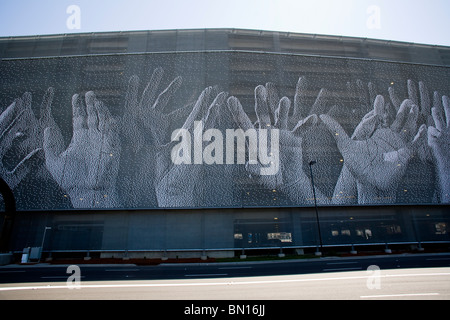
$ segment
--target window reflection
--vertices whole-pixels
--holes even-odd
[[[435,234],[438,235],[443,235],[447,234],[447,223],[443,222],[437,222],[439,223],[435,223]]]
[[[267,233],[267,236],[268,240],[278,240],[281,242],[292,242],[292,233],[288,232],[278,232],[276,233]]]

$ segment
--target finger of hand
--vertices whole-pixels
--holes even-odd
[[[430,126],[429,125],[427,132],[428,141],[428,145],[432,148],[438,138],[441,136],[441,132],[434,127]]]
[[[169,85],[158,97],[153,106],[153,109],[159,111],[159,112],[163,112],[167,105],[169,100],[175,93],[180,87],[182,83],[182,78],[180,77],[176,77]]]
[[[13,189],[17,187],[17,186],[25,177],[30,171],[30,160],[33,156],[35,154],[41,150],[42,149],[36,149],[25,157],[25,158],[20,161],[12,171],[7,171],[6,174],[5,180],[6,180],[10,188]]]
[[[353,135],[352,135],[351,139],[356,140],[365,140],[369,138],[373,133],[375,130],[379,120],[379,116],[375,114],[374,110],[370,112],[369,112],[358,125],[354,131]]]
[[[322,88],[319,93],[309,113],[310,115],[314,114],[318,115],[327,113],[329,108],[328,108],[327,104],[329,99],[329,93],[327,89],[323,88]]]
[[[254,127],[251,121],[243,109],[243,108],[240,102],[236,97],[232,96],[233,97],[229,97],[227,101],[227,105],[233,117],[235,122],[239,127],[245,131],[249,129],[253,129]]]
[[[377,95],[374,101],[373,107],[374,106],[375,115],[382,117],[386,114],[386,110],[384,101],[384,97],[381,95]]]
[[[205,115],[206,114],[208,110],[210,105],[209,103],[212,90],[212,87],[206,87],[202,92],[196,102],[191,112],[184,123],[182,128],[188,130],[192,128],[194,123],[194,121],[202,119],[203,115]]]
[[[395,113],[390,103],[385,103],[384,97],[382,95],[378,95],[379,96],[376,96],[373,105],[374,103],[374,111],[375,115],[377,115],[380,123],[384,127],[388,127],[394,121],[395,117]]]
[[[15,138],[24,130],[26,130],[27,126],[29,125],[26,120],[27,119],[26,112],[32,110],[22,110],[13,120],[5,124],[4,130],[0,132],[0,160],[12,145]]]
[[[113,129],[111,127],[113,118],[110,113],[108,108],[107,107],[102,101],[97,100],[96,99],[95,104],[96,113],[98,117],[98,129],[103,132],[109,130]]]
[[[398,112],[399,108],[400,108],[401,104],[402,103],[395,90],[393,87],[389,87],[388,90],[390,98],[391,101],[397,112]]]
[[[425,140],[427,132],[427,128],[425,124],[422,124],[419,128],[418,132],[417,133],[414,137],[412,144],[415,148],[418,148],[420,146],[420,142],[424,140]]]
[[[447,128],[450,128],[450,100],[448,96],[443,96],[442,99],[442,103],[444,108],[444,112],[446,117],[446,122]]]
[[[406,119],[403,129],[402,129],[400,134],[404,141],[410,141],[414,134],[415,134],[417,126],[417,121],[419,113],[419,109],[417,105],[412,105]]]
[[[95,105],[98,101],[97,101],[95,93],[92,91],[90,91],[85,94],[85,98],[87,115],[87,125],[89,129],[98,129],[99,120],[97,114],[97,109]]]
[[[291,104],[291,100],[286,97],[283,97],[280,101],[278,107],[275,112],[275,127],[279,128],[283,130],[287,130],[288,128],[288,122],[289,112]]]
[[[153,104],[157,94],[157,91],[164,74],[164,70],[160,67],[157,67],[153,72],[150,80],[143,92],[141,101],[140,106],[142,108],[149,108],[154,105]]]
[[[33,127],[38,126],[37,120],[35,116],[34,112],[32,109],[32,94],[28,92],[24,93],[21,99],[22,103],[21,106],[22,110],[18,116],[17,115],[18,122],[24,123],[26,125],[20,129],[25,130],[25,127]]]
[[[368,92],[369,94],[370,104],[373,104],[377,96],[377,90],[375,84],[374,84],[371,82],[369,82],[368,85]]]
[[[73,123],[73,129],[74,133],[75,131],[83,129],[83,128],[87,128],[87,122],[86,116],[87,118],[86,110],[81,98],[78,94],[75,94],[72,98]]]
[[[367,119],[371,118],[378,115],[375,114],[375,110],[372,110],[370,111],[363,117],[361,122]]]
[[[393,106],[392,104],[388,102],[385,107],[386,111],[387,119],[386,123],[388,126],[393,123],[396,117],[397,111]]]
[[[407,82],[407,86],[409,99],[413,101],[414,104],[419,105],[418,95],[417,90],[417,88],[416,83],[412,80],[410,78]]]
[[[177,126],[181,125],[187,118],[192,111],[195,104],[196,103],[189,103],[184,106],[177,109],[167,114],[168,119],[172,119],[173,123]],[[180,121],[182,121],[181,123],[180,125]]]
[[[217,97],[217,94],[218,96],[220,92],[221,92],[219,87],[218,85],[214,85],[213,87],[212,85],[211,97]]]
[[[205,122],[205,126],[204,127],[205,129],[214,128],[214,122],[215,124],[216,119],[219,115],[221,109],[222,109],[226,99],[228,95],[226,92],[220,92],[216,97],[210,106],[208,110]]]
[[[307,81],[305,77],[300,77],[297,83],[294,97],[293,114],[294,119],[298,119],[306,117],[308,111],[304,110],[306,105],[307,105],[306,94],[308,86]]]
[[[267,101],[270,115],[273,120],[274,123],[275,121],[275,113],[278,107],[279,102],[279,98],[275,85],[270,82],[265,84],[267,85],[265,86],[267,94]]]
[[[264,86],[260,85],[255,88],[255,110],[259,127],[264,129],[270,126],[270,120],[269,109],[267,103],[267,92]]]
[[[437,107],[433,107],[431,110],[433,119],[435,124],[435,128],[439,131],[441,131],[444,129],[445,123],[443,117],[443,115],[441,109]]]
[[[420,113],[424,115],[426,118],[431,112],[431,106],[432,108],[429,92],[424,82],[420,81],[419,84],[420,102],[420,106],[421,108]]]
[[[30,170],[29,166],[31,159],[39,152],[43,150],[41,148],[37,148],[25,156],[16,166],[10,173],[15,175],[18,179],[19,181],[23,179]]]
[[[22,97],[22,107],[26,109],[27,108],[31,109],[32,99],[32,94],[29,92],[25,92]]]
[[[383,160],[386,162],[394,163],[398,165],[400,165],[400,167],[404,167],[409,161],[413,155],[413,150],[410,150],[412,149],[408,147],[404,147],[397,150],[392,151],[384,153],[383,154]]]
[[[14,101],[0,116],[0,137],[3,137],[10,129],[13,124],[13,122],[17,121],[18,116],[22,114],[24,110],[22,106],[22,100],[19,98]]]
[[[402,103],[398,111],[395,119],[392,125],[391,124],[391,129],[396,132],[400,132],[400,131],[404,126],[407,116],[413,105],[414,104],[412,100],[407,99],[402,102]]]

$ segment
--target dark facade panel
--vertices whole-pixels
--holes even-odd
[[[41,245],[45,227],[51,227],[47,230],[44,245],[44,252],[52,252],[53,257],[57,258],[59,252],[80,251],[85,255],[90,252],[91,256],[101,253],[104,258],[121,257],[125,254],[148,258],[166,256],[173,250],[173,257],[186,255],[185,251],[198,251],[193,255],[197,257],[205,250],[233,250],[269,248],[279,249],[316,247],[319,243],[317,223],[313,208],[237,208],[233,209],[172,210],[104,211],[79,211],[75,214],[69,211],[57,211],[40,214],[33,212],[18,212],[15,223],[11,251],[22,252],[23,248]],[[407,243],[414,244],[421,243],[426,247],[428,242],[449,242],[450,222],[447,207],[412,206],[357,206],[345,208],[333,207],[319,209],[322,241],[324,246],[359,246],[379,244],[383,249],[386,244]],[[208,252],[208,256],[219,255]]]

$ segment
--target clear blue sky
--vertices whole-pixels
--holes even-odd
[[[83,32],[201,28],[240,28],[363,37],[450,46],[450,0],[444,0],[267,0],[83,0],[0,0],[0,36],[38,35]],[[68,29],[67,21],[72,16],[66,12],[69,5],[76,5],[80,8],[79,29]]]

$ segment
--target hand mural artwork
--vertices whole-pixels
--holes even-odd
[[[198,183],[199,180],[206,179],[205,174],[207,167],[201,163],[193,163],[192,158],[198,158],[203,157],[203,129],[216,128],[218,124],[217,117],[218,109],[224,107],[225,101],[227,95],[224,91],[216,94],[215,88],[208,87],[201,94],[195,104],[192,111],[187,118],[182,128],[174,131],[172,138],[172,142],[166,144],[158,154],[158,169],[157,176],[158,182],[156,188],[159,205],[165,207],[195,207],[200,205],[204,200],[204,189],[203,185]],[[225,173],[228,168],[224,167],[225,172],[220,170],[216,171],[214,177],[219,180],[216,186],[223,185],[224,181],[227,177]],[[175,143],[179,138],[186,139],[191,142],[186,145],[187,148],[177,148]],[[199,141],[193,141],[187,135],[197,130],[201,136]],[[179,163],[172,161],[180,153],[188,153],[180,156],[186,156],[186,161]],[[197,144],[196,146],[200,153],[191,154],[191,144]],[[221,196],[226,196],[227,192],[220,188]],[[227,201],[233,201],[232,197]]]
[[[351,139],[336,121],[327,115],[322,115],[321,118],[335,137],[338,147],[344,158],[344,164],[342,179],[355,179],[357,183],[358,197],[359,203],[368,203],[380,201],[384,203],[395,202],[395,194],[398,183],[405,173],[407,165],[417,148],[418,141],[423,137],[425,130],[424,126],[420,127],[419,132],[414,137],[417,124],[418,108],[409,100],[405,100],[402,104],[395,120],[390,125],[388,118],[390,104],[385,104],[383,96],[378,95],[374,103],[374,110],[368,113],[359,124]],[[339,181],[339,183],[348,184],[343,188],[347,191],[349,182]],[[339,193],[334,196],[339,197]]]
[[[40,110],[41,114],[39,119],[35,117],[31,107],[32,101],[32,95],[28,92],[24,93],[22,97],[15,100],[0,116],[0,130],[1,134],[0,147],[0,159],[2,160],[0,166],[0,173],[3,179],[7,182],[11,189],[15,189],[19,184],[31,170],[30,163],[38,154],[42,150],[43,138],[43,132],[45,128],[54,126],[55,124],[51,114],[51,107],[54,94],[53,88],[49,88],[46,92],[43,99]],[[8,170],[8,166],[3,161],[6,153],[13,147],[19,150],[17,152],[20,159],[12,164],[12,169]]]
[[[301,77],[298,82],[291,113],[291,100],[286,97],[279,99],[274,84],[268,83],[264,86],[260,85],[255,88],[255,110],[257,117],[257,122],[253,125],[244,110],[238,99],[234,97],[228,98],[228,105],[235,120],[244,131],[257,127],[259,130],[271,128],[279,129],[279,142],[276,147],[279,154],[279,160],[278,169],[274,175],[260,175],[261,163],[247,165],[248,171],[257,177],[258,183],[266,188],[275,190],[279,188],[289,196],[293,201],[304,202],[308,199],[313,199],[311,184],[309,179],[303,171],[302,139],[302,135],[307,134],[308,130],[317,123],[318,119],[317,115],[313,114],[303,117],[305,107],[302,103],[302,96],[305,84],[305,79]],[[321,90],[314,105],[311,110],[319,110],[325,102],[325,90]],[[324,199],[323,195],[318,198]]]
[[[85,93],[85,103],[80,95],[75,94],[72,99],[73,121],[73,134],[72,139],[68,147],[64,149],[62,136],[58,127],[49,127],[45,129],[43,146],[45,152],[47,168],[63,190],[68,193],[74,207],[79,208],[93,207],[108,208],[120,206],[119,200],[116,188],[116,182],[120,157],[120,142],[117,131],[117,124],[110,114],[108,108],[100,101],[96,97],[92,91]]]
[[[439,93],[434,95],[434,105],[432,109],[432,115],[434,122],[434,126],[428,126],[428,144],[432,150],[438,174],[440,199],[444,203],[450,202],[450,101],[448,96],[443,96],[441,104]]]
[[[176,78],[161,92],[158,90],[164,74],[163,68],[158,68],[153,71],[151,78],[140,97],[138,93],[140,82],[139,76],[131,76],[129,82],[121,128],[123,144],[122,160],[120,170],[121,179],[119,189],[123,190],[122,201],[132,207],[156,206],[155,181],[157,177],[156,168],[156,155],[161,145],[168,141],[167,137],[171,122],[183,116],[186,111],[187,107],[168,113],[164,112],[171,97],[178,89],[182,82],[181,76]],[[134,162],[138,162],[138,166],[129,166]]]
[[[74,208],[154,208],[241,207],[247,205],[258,206],[259,199],[251,199],[254,193],[272,192],[285,201],[267,205],[311,206],[314,202],[308,162],[314,160],[319,164],[315,167],[316,199],[319,204],[381,204],[398,203],[399,188],[414,190],[415,185],[423,182],[412,179],[414,168],[432,170],[426,187],[433,190],[435,197],[426,203],[450,203],[450,100],[442,88],[434,89],[436,83],[417,77],[404,78],[400,85],[378,79],[314,79],[314,74],[290,76],[289,82],[277,83],[277,78],[269,77],[256,83],[238,83],[233,87],[205,79],[194,83],[189,73],[161,67],[156,62],[140,70],[133,69],[125,76],[117,100],[109,98],[105,79],[102,84],[89,83],[90,87],[59,89],[49,88],[45,91],[39,112],[32,111],[32,102],[31,87],[2,99],[8,103],[0,116],[0,174],[13,190],[26,185],[31,177],[38,175],[51,179]],[[71,128],[55,115],[69,114],[70,95],[72,99]]]

